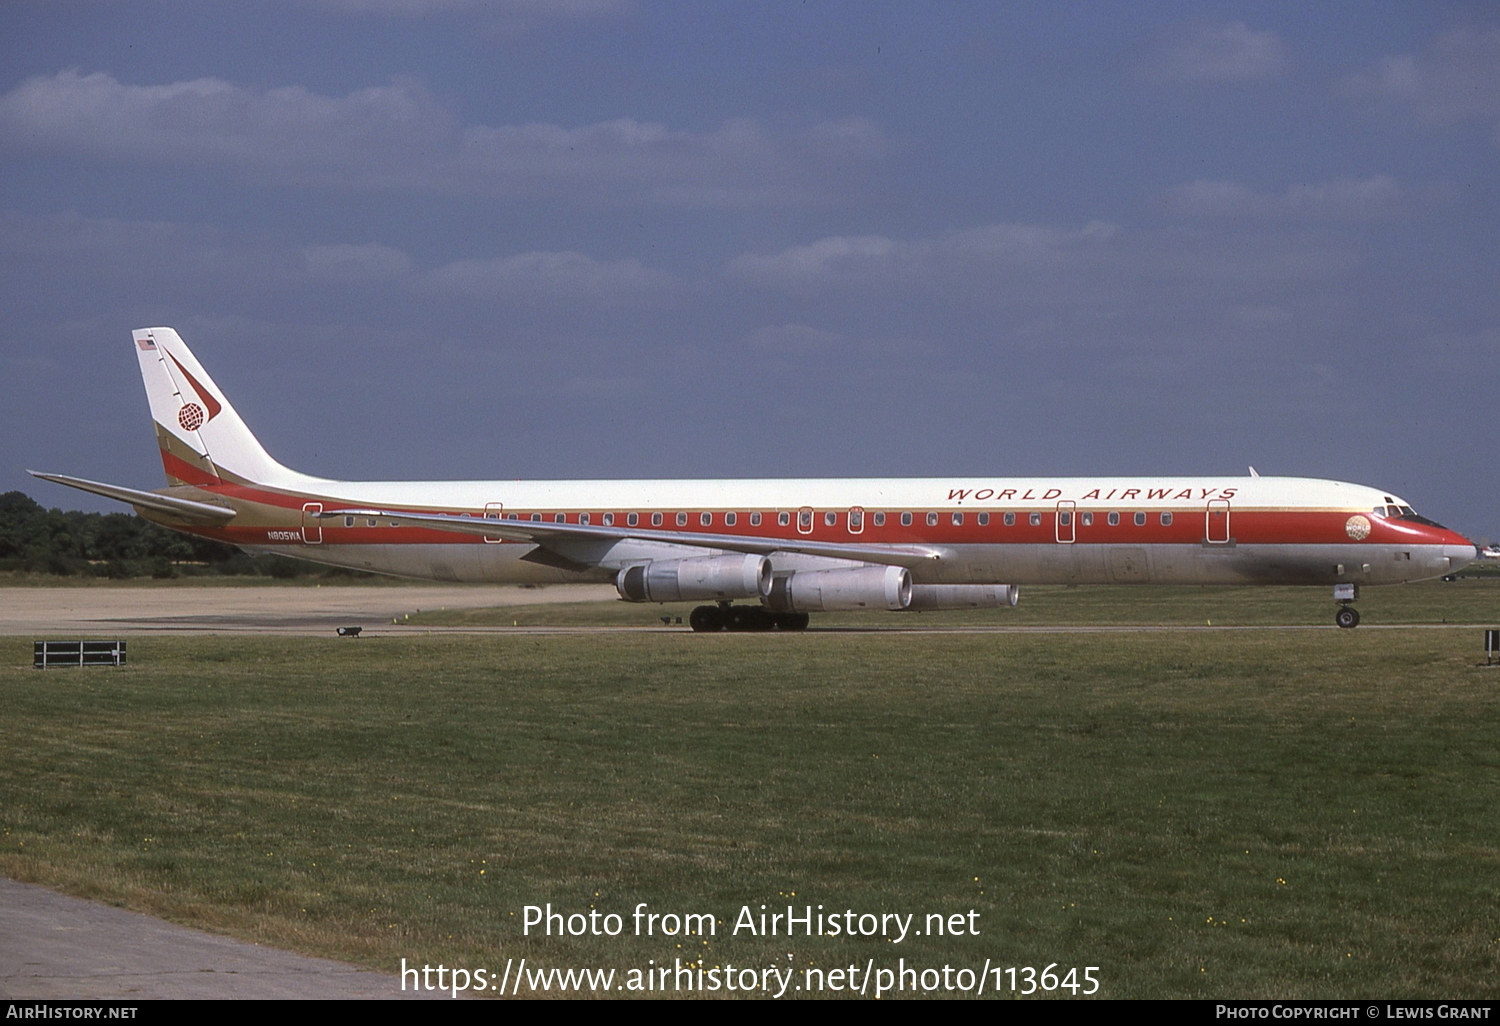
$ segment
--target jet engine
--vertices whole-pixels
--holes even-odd
[[[636,602],[717,601],[746,598],[763,599],[771,589],[771,563],[765,555],[742,555],[690,558],[631,565],[620,570],[616,577],[616,588],[623,599]]]
[[[883,566],[866,568],[813,571],[800,571],[773,580],[766,603],[772,610],[783,612],[808,612],[880,608],[888,610],[903,610],[911,604],[913,588],[909,571],[903,567]]]
[[[913,585],[910,605],[905,608],[911,611],[1014,607],[1018,601],[1020,588],[1016,585],[996,584],[992,585]]]

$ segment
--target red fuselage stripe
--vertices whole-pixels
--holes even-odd
[[[988,525],[979,525],[976,514],[965,512],[963,524],[952,524],[951,509],[940,512],[938,525],[927,525],[924,511],[913,511],[913,525],[900,526],[900,511],[887,511],[887,524],[876,527],[868,510],[862,532],[848,532],[846,520],[827,527],[822,510],[818,511],[811,534],[799,534],[794,524],[782,527],[775,523],[775,511],[762,511],[763,525],[749,526],[749,511],[737,511],[737,524],[725,525],[722,511],[714,511],[712,524],[703,527],[697,510],[690,513],[688,526],[676,526],[674,511],[664,511],[663,525],[650,527],[650,511],[638,511],[641,530],[665,530],[684,535],[699,533],[796,542],[845,543],[863,545],[991,545],[1086,544],[1124,545],[1201,544],[1211,536],[1206,511],[1178,510],[1169,525],[1160,524],[1160,511],[1150,512],[1145,525],[1135,525],[1132,510],[1122,510],[1119,525],[1108,525],[1105,511],[1094,511],[1094,524],[1083,525],[1074,510],[1075,522],[1059,531],[1055,511],[1040,512],[1040,524],[1030,524],[1030,511],[1018,511],[1013,526],[1003,523],[1003,511],[991,513]],[[1238,545],[1334,544],[1407,545],[1468,544],[1460,535],[1443,528],[1369,516],[1370,532],[1364,539],[1352,539],[1346,525],[1354,510],[1232,509],[1227,534]],[[481,537],[414,525],[370,527],[362,516],[349,528],[339,518],[318,520],[324,544],[485,544]],[[241,526],[194,529],[199,533],[238,544],[265,545],[269,530],[301,529],[301,506],[314,497],[270,492],[248,486],[220,484],[210,490],[226,497],[277,506],[299,515],[274,528]],[[324,508],[335,514],[344,502],[323,497]],[[624,513],[616,512],[615,528],[627,531]],[[554,524],[556,510],[542,514],[542,523]],[[601,525],[602,513],[590,510],[590,523]],[[530,522],[530,513],[518,511],[520,523]],[[577,512],[569,512],[567,522],[578,523]]]

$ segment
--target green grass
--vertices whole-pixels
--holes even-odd
[[[1331,625],[1336,607],[1329,588],[1289,587],[1167,586],[1023,586],[1019,605],[1008,609],[915,613],[865,612],[812,614],[813,627],[917,628],[955,626],[1161,625],[1199,626]],[[1357,606],[1366,625],[1466,623],[1500,626],[1500,578],[1424,582],[1402,586],[1363,589]],[[662,616],[686,620],[695,603],[656,605],[615,601],[502,607],[485,609],[424,611],[410,615],[405,623],[436,626],[572,626],[577,625],[660,626]]]
[[[126,669],[32,671],[23,639],[0,639],[0,872],[246,938],[393,971],[403,959],[500,971],[509,956],[543,965],[635,967],[696,953],[717,964],[895,965],[1097,965],[1109,997],[1497,996],[1500,811],[1500,669],[1484,669],[1477,630],[1331,630],[1082,635],[917,635],[905,634],[504,636],[340,639],[134,638]],[[764,940],[726,935],[739,907],[792,903],[842,911],[980,913],[980,937]],[[521,937],[522,905],[628,913],[642,900],[658,911],[712,911],[726,923],[709,945],[666,939]]]

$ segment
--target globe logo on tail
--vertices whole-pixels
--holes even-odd
[[[204,409],[195,403],[188,403],[181,408],[178,415],[179,423],[184,430],[191,432],[196,431],[205,421]]]

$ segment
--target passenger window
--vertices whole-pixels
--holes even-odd
[[[627,514],[627,526],[634,527],[638,525],[639,519],[637,512],[631,512]]]
[[[1173,514],[1170,512],[1162,512],[1160,516],[1160,522],[1162,526],[1171,526],[1173,519]]]
[[[912,522],[912,513],[908,512],[903,512],[900,516],[900,520],[901,526],[911,526]]]
[[[956,512],[951,515],[951,521],[954,526],[959,526],[963,524],[964,520],[964,513]]]
[[[875,512],[873,515],[873,522],[876,527],[883,527],[885,524],[885,512]]]
[[[604,526],[613,526],[614,522],[614,514],[610,512],[607,512],[602,515],[602,522]]]
[[[1040,513],[1033,512],[1029,516],[1029,524],[1032,526],[1040,526],[1042,519]]]
[[[926,516],[926,522],[927,526],[936,526],[938,522],[938,514],[935,512],[929,512]]]
[[[345,516],[344,519],[344,526],[347,528],[351,528],[354,526],[355,518],[351,516]]]
[[[790,525],[790,513],[784,511],[778,513],[777,521],[779,526],[784,527]]]
[[[1134,514],[1134,522],[1136,526],[1143,526],[1146,524],[1147,516],[1144,512],[1138,512]]]
[[[863,526],[863,512],[859,510],[850,510],[848,514],[848,527],[851,532],[858,532],[862,530]]]
[[[798,515],[799,523],[799,527],[806,529],[811,529],[813,520],[813,514],[811,510],[801,510]]]
[[[662,526],[663,522],[663,514],[659,512],[653,512],[651,515],[651,525],[654,527]]]
[[[559,524],[566,523],[566,514],[559,512],[554,515],[554,521]],[[588,523],[587,514],[583,514],[580,518],[579,523]]]
[[[584,525],[589,524],[591,519],[589,513],[585,512],[578,515],[578,523]],[[559,513],[559,522],[562,522],[562,515]]]
[[[824,517],[825,526],[832,527],[836,525],[837,521],[837,514],[831,511],[825,512]]]
[[[1059,526],[1071,526],[1071,514],[1068,512],[1061,512],[1058,514]]]
[[[706,527],[711,526],[712,520],[712,514],[708,512],[704,512],[700,514],[700,525]]]
[[[1003,524],[1006,526],[1014,526],[1016,519],[1015,512],[1006,512],[1003,516]]]
[[[688,520],[688,514],[685,512],[680,512],[676,514],[676,526],[683,527],[687,526]]]
[[[368,518],[366,522],[368,527],[372,527],[372,528],[377,526],[377,522],[375,518]],[[510,518],[512,520],[517,519],[513,513]]]
[[[1082,526],[1092,526],[1093,522],[1093,512],[1084,512],[1080,515]]]
[[[750,525],[753,527],[757,527],[761,525],[762,521],[762,514],[759,512],[752,512],[750,515]]]
[[[532,522],[541,522],[543,518],[541,513],[537,512],[532,514],[530,518]]]
[[[988,526],[990,521],[990,514],[986,512],[978,514],[977,518],[979,526]]]
[[[1120,522],[1120,513],[1113,511],[1108,513],[1107,520],[1109,526],[1118,526]]]
[[[737,514],[734,512],[726,512],[724,519],[726,526],[735,526],[737,522]]]

